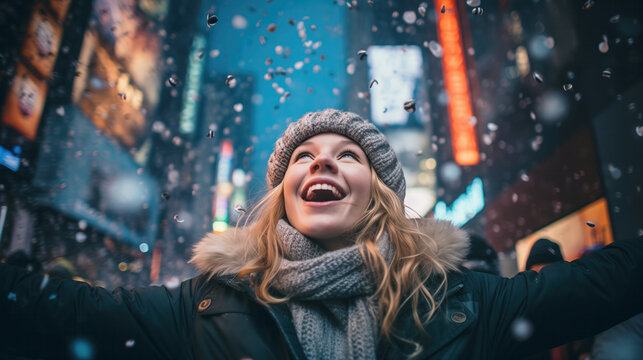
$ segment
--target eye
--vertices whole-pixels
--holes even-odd
[[[340,154],[339,158],[342,159],[348,157],[348,158],[352,158],[355,160],[359,161],[359,156],[353,152],[351,151],[344,151],[344,152]]]
[[[302,153],[297,154],[295,158],[295,161],[297,161],[304,158],[308,158],[312,160],[313,158],[311,154],[307,152],[300,152]]]

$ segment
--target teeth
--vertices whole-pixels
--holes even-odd
[[[309,187],[306,195],[306,199],[311,199],[313,191],[318,190],[328,190],[332,191],[333,195],[338,199],[342,198],[342,196],[340,192],[333,186],[329,184],[315,184]]]

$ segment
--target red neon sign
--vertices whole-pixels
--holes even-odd
[[[442,60],[445,86],[449,98],[448,109],[450,127],[455,161],[460,165],[476,165],[479,161],[479,153],[475,128],[469,121],[473,114],[471,102],[471,98],[467,76],[460,26],[457,14],[457,6],[454,0],[441,0],[434,2],[438,17],[437,21],[438,37],[443,50]],[[445,13],[441,11],[444,5]]]

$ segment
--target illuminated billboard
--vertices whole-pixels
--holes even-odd
[[[154,22],[147,19],[139,9],[153,9],[152,2],[146,1],[144,6],[140,8],[137,0],[93,0],[93,17],[89,27],[98,33],[101,43],[122,66],[125,72],[130,74],[132,82],[144,93],[146,103],[151,110],[157,105],[160,93],[162,64],[160,58],[161,42],[157,33],[159,30]]]
[[[2,121],[15,129],[31,141],[35,140],[46,96],[48,84],[42,80],[21,63],[18,62],[12,85],[8,94],[2,114]]]
[[[72,100],[94,124],[108,135],[117,139],[125,146],[136,146],[144,133],[146,121],[142,111],[144,98],[143,92],[132,82],[129,74],[123,71],[121,66],[108,50],[99,43],[96,35],[92,30],[86,33],[80,56],[79,74],[74,83]]]
[[[42,76],[46,78],[50,77],[58,54],[62,33],[62,27],[58,22],[59,20],[48,12],[44,4],[40,3],[35,6],[27,31],[21,52],[21,56]]]
[[[539,238],[547,238],[559,244],[563,256],[566,261],[572,261],[580,257],[588,249],[604,246],[614,241],[613,240],[612,230],[607,202],[605,198],[601,198],[537,231],[522,239],[516,242],[516,256],[518,264],[518,269],[521,271],[525,270],[526,261],[532,246]]]

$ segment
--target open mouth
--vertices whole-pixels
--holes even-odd
[[[323,202],[341,200],[346,196],[341,190],[334,186],[326,183],[319,183],[308,186],[301,194],[303,200],[307,201],[316,202]]]

